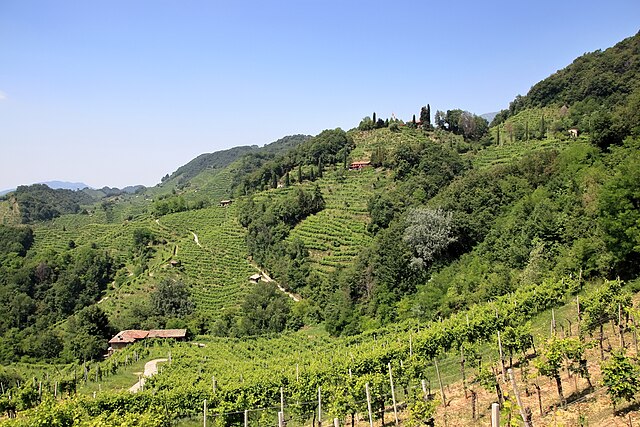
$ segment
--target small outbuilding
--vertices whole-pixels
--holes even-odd
[[[223,207],[228,207],[231,203],[232,205],[232,200],[221,200],[220,202],[220,206]]]
[[[260,281],[262,276],[259,274],[257,273],[249,277],[249,279],[252,283],[256,283],[256,284]]]
[[[569,131],[568,132],[571,138],[577,138],[579,135],[579,129],[577,128],[571,128],[567,130]]]
[[[173,339],[177,341],[186,341],[187,329],[164,329],[162,330],[150,330],[148,333],[147,338]]]

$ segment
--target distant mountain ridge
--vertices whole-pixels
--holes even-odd
[[[171,174],[164,177],[161,182],[179,178],[182,181],[187,181],[206,170],[222,169],[245,155],[249,153],[259,152],[268,155],[273,155],[287,151],[293,148],[299,144],[311,138],[311,136],[307,135],[298,134],[283,137],[273,142],[260,147],[256,145],[235,147],[230,149],[218,151],[211,153],[203,153],[179,168]]]
[[[54,181],[38,182],[35,184],[43,184],[47,185],[50,189],[58,189],[79,190],[87,188],[91,188],[90,186],[84,183],[80,182],[73,182],[53,180]],[[16,190],[16,187],[11,189],[1,190],[0,192],[0,196],[4,195]]]

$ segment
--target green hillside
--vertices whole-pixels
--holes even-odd
[[[608,394],[617,405],[640,397],[640,386],[618,395],[614,386],[638,375],[636,324],[640,268],[640,123],[637,119],[639,34],[605,51],[588,54],[533,87],[526,97],[519,97],[488,126],[485,120],[461,109],[437,112],[431,125],[430,106],[422,107],[421,122],[365,118],[354,130],[328,129],[313,137],[294,135],[259,148],[252,145],[199,156],[153,187],[131,193],[54,191],[42,186],[23,187],[0,202],[0,363],[0,411],[26,417],[0,422],[9,425],[116,425],[198,425],[205,398],[215,425],[242,425],[246,409],[253,425],[271,425],[283,397],[289,425],[310,425],[317,415],[316,396],[324,396],[324,415],[354,422],[367,416],[365,384],[371,389],[376,420],[391,410],[389,370],[395,375],[404,424],[418,426],[450,419],[453,426],[485,422],[490,402],[511,394],[500,371],[507,358],[496,353],[500,344],[518,364],[517,380],[528,393],[527,406],[536,405],[533,393],[544,393],[546,402],[535,422],[547,426],[557,407]],[[186,329],[193,342],[143,341],[102,360],[109,338],[120,329]],[[146,359],[167,358],[141,393],[121,393]],[[573,381],[573,392],[558,390],[541,385],[547,381]],[[620,419],[589,408],[584,411],[608,422]],[[470,423],[467,409],[471,403],[480,415]],[[359,171],[349,167],[351,162],[371,162]],[[504,405],[504,417],[516,414],[514,406]],[[610,376],[624,371],[626,380]],[[576,126],[580,135],[568,134]]]

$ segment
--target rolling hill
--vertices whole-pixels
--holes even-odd
[[[126,420],[143,425],[202,425],[202,409],[220,425],[242,425],[245,415],[253,423],[271,423],[280,409],[291,424],[309,425],[318,413],[318,394],[326,414],[355,423],[358,416],[391,417],[396,395],[403,403],[402,422],[424,425],[434,420],[467,426],[488,420],[487,404],[508,396],[503,418],[519,416],[504,368],[508,360],[538,426],[553,424],[557,413],[578,424],[584,413],[606,426],[637,415],[637,407],[623,403],[617,415],[602,407],[606,392],[617,403],[640,396],[640,387],[632,388],[630,399],[617,395],[611,384],[631,384],[638,371],[636,325],[638,315],[640,142],[636,112],[640,33],[603,52],[588,54],[536,85],[495,118],[487,133],[475,135],[476,117],[459,109],[445,113],[458,121],[431,126],[382,120],[369,130],[329,129],[313,137],[296,134],[262,147],[241,147],[196,157],[152,188],[118,192],[107,189],[83,192],[25,187],[0,203],[0,359],[4,364],[26,362],[0,373],[0,383],[9,385],[16,399],[0,398],[0,409],[27,415],[6,425],[49,424],[73,425],[94,419],[112,426]],[[185,328],[198,343],[141,342],[102,362],[103,346],[114,329]],[[138,394],[117,393],[140,366],[139,358],[167,358],[166,363]],[[72,394],[80,388],[81,397],[61,400],[57,390]],[[581,134],[576,138],[567,131],[577,125]],[[33,362],[60,362],[53,367]],[[616,380],[611,372],[629,376]]]

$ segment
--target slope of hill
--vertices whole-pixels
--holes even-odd
[[[219,170],[224,168],[246,154],[251,153],[259,153],[267,155],[275,155],[289,150],[311,137],[304,135],[287,136],[261,147],[255,146],[249,146],[237,147],[212,153],[202,154],[179,168],[169,176],[165,177],[162,181],[173,180],[182,183],[188,181],[203,171],[212,170]]]
[[[543,107],[553,107],[561,111],[562,120],[556,130],[565,131],[571,127],[576,127],[582,132],[590,132],[594,142],[602,147],[620,143],[627,135],[640,136],[640,116],[637,112],[640,105],[640,32],[605,50],[588,53],[576,59],[573,63],[549,77],[535,84],[525,96],[518,95],[506,110],[501,111],[495,118],[492,124],[503,123],[507,118],[527,109]]]
[[[513,357],[523,352],[519,382],[530,390],[546,389],[527,374],[566,382],[565,371],[571,372],[576,392],[568,400],[577,401],[594,390],[578,382],[577,374],[603,391],[608,363],[624,360],[633,376],[640,368],[634,358],[624,359],[624,352],[635,354],[635,318],[631,292],[637,292],[640,258],[638,195],[640,183],[640,143],[632,125],[623,129],[630,138],[602,144],[602,129],[612,130],[634,110],[633,76],[635,36],[613,50],[578,61],[565,75],[581,75],[580,86],[596,87],[599,75],[581,74],[587,62],[597,70],[603,54],[612,61],[626,52],[633,53],[620,75],[631,80],[598,100],[614,104],[616,121],[582,129],[580,138],[567,138],[566,127],[593,117],[596,93],[586,92],[564,108],[551,94],[540,106],[530,99],[497,119],[490,131],[470,140],[443,121],[438,128],[398,126],[359,131],[328,130],[311,139],[291,139],[269,153],[233,151],[219,158],[204,156],[162,184],[141,194],[117,195],[82,206],[87,212],[73,213],[81,206],[69,199],[49,201],[66,206],[53,220],[35,222],[29,227],[0,227],[7,239],[0,254],[0,356],[5,361],[59,361],[68,363],[65,387],[75,384],[80,361],[99,359],[113,324],[121,328],[187,328],[192,334],[247,335],[303,329],[271,339],[246,336],[242,339],[201,337],[203,346],[145,343],[79,371],[85,384],[96,378],[94,386],[139,356],[171,352],[175,359],[137,395],[98,395],[79,404],[45,400],[30,416],[66,416],[69,412],[117,425],[112,414],[151,423],[196,417],[205,399],[220,424],[242,423],[243,412],[278,405],[282,386],[289,417],[304,424],[314,411],[318,390],[332,416],[365,415],[362,396],[367,383],[381,415],[390,403],[387,379],[391,369],[413,422],[424,426],[434,414],[435,404],[424,402],[421,378],[455,380],[459,368],[463,382],[453,400],[459,409],[464,395],[491,401],[481,385],[502,396],[505,380],[487,370],[469,371],[480,360],[496,360],[496,345],[503,345]],[[40,403],[32,376],[8,381],[23,410]],[[271,283],[249,284],[249,275],[266,269],[278,284],[288,286],[304,298],[295,302]],[[608,351],[602,338],[588,342],[587,334],[600,332],[610,323],[620,344]],[[375,167],[349,171],[348,162],[370,160]],[[459,114],[458,128],[478,124],[472,116]],[[596,353],[609,358],[600,371],[591,361]],[[579,296],[581,318],[566,304]],[[548,397],[546,405],[558,405],[565,399],[559,386],[557,400]],[[539,424],[551,423],[542,407]],[[230,207],[217,206],[222,199],[233,198]],[[12,409],[9,399],[0,398],[1,407]],[[515,414],[511,405],[504,405],[505,416]],[[560,84],[557,96],[570,96]],[[533,318],[533,330],[522,322]],[[614,277],[630,280],[624,287]],[[44,369],[38,379],[47,382]],[[582,334],[575,336],[577,321]]]

